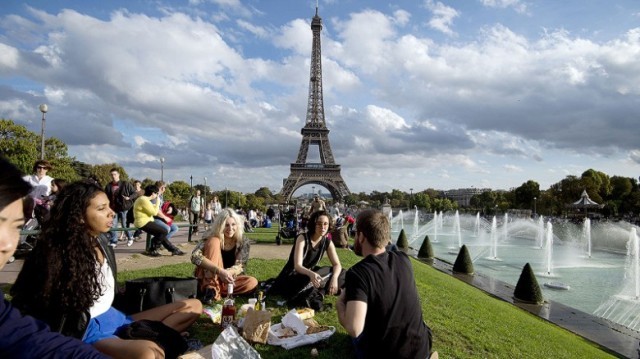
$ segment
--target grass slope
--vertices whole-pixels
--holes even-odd
[[[434,349],[444,358],[600,358],[613,357],[593,343],[485,293],[418,261],[413,260],[416,282],[421,300],[424,319],[431,328],[434,336]],[[320,324],[336,326],[337,331],[327,342],[314,345],[319,351],[319,358],[344,358],[353,356],[349,337],[338,322],[335,309],[316,314],[316,319]],[[119,281],[146,276],[191,276],[194,267],[188,263],[145,270],[119,273]],[[285,262],[281,260],[251,259],[246,272],[264,281],[277,275]],[[281,348],[267,345],[255,345],[263,358],[295,358],[308,356],[312,345],[287,351]],[[212,343],[220,332],[220,328],[204,318],[195,324],[191,334],[206,344]],[[277,229],[272,228],[247,234],[251,238],[259,242],[273,243]],[[279,322],[288,309],[276,305],[277,298],[267,298],[267,306],[274,314],[273,323]],[[361,259],[349,251],[337,250],[344,268],[348,268]],[[238,298],[237,305],[244,304],[248,298]],[[335,305],[335,296],[326,300]],[[326,257],[322,262],[328,264]]]

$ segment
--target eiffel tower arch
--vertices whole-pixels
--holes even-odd
[[[324,114],[322,82],[321,47],[320,35],[322,28],[322,20],[318,15],[318,7],[311,23],[311,29],[313,34],[308,103],[305,126],[301,129],[302,139],[296,162],[291,164],[289,177],[283,180],[283,186],[281,193],[285,200],[289,201],[294,191],[305,185],[316,184],[327,188],[334,200],[339,201],[351,193],[341,175],[341,166],[335,163],[328,136],[329,130],[326,126]],[[309,146],[318,146],[320,162],[308,162]]]

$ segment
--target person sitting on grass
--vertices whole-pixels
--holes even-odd
[[[386,357],[401,358],[438,358],[437,351],[429,357],[432,341],[432,332],[424,321],[411,262],[405,252],[384,250],[390,238],[390,225],[388,217],[378,210],[367,210],[359,214],[356,223],[356,235],[354,245],[354,254],[365,257],[348,270],[344,289],[336,302],[337,315],[340,323],[352,338],[356,358]]]
[[[167,237],[168,233],[168,227],[159,224],[155,222],[154,218],[160,211],[160,204],[157,200],[155,204],[151,201],[158,198],[159,188],[154,185],[148,185],[145,189],[144,195],[137,198],[133,206],[134,213],[134,222],[135,226],[152,235],[152,248],[147,254],[154,257],[160,256],[158,250],[161,245],[163,246],[174,255],[184,255],[185,253],[179,249],[169,241]]]
[[[287,262],[269,289],[269,294],[279,294],[288,300],[303,294],[309,286],[319,290],[322,295],[328,294],[337,295],[344,282],[344,273],[334,244],[327,235],[333,226],[331,217],[326,211],[322,210],[312,213],[307,224],[307,231],[298,235]],[[326,252],[332,266],[319,267],[318,264]]]
[[[117,269],[113,248],[108,246],[111,228],[115,214],[109,205],[109,199],[103,190],[92,182],[80,181],[69,185],[62,190],[52,208],[50,219],[44,224],[37,245],[26,259],[14,285],[11,290],[13,304],[25,314],[31,315],[45,322],[63,334],[81,339],[109,356],[116,358],[137,358],[164,357],[163,343],[146,340],[125,340],[115,336],[118,330],[138,320],[152,320],[179,333],[185,331],[198,319],[202,312],[202,305],[197,299],[187,299],[157,307],[129,316],[112,307],[117,288]]]
[[[227,295],[227,288],[229,283],[233,283],[233,294],[245,294],[253,292],[257,286],[258,282],[256,278],[242,274],[249,257],[250,246],[247,240],[243,238],[243,220],[233,209],[224,209],[216,217],[210,230],[206,232],[201,243],[192,251],[191,262],[196,265],[195,273],[198,283],[199,296],[205,304],[209,304],[214,300],[218,300]]]
[[[0,358],[87,358],[94,359],[106,357],[91,346],[76,339],[64,336],[51,330],[46,324],[30,316],[25,316],[16,308],[5,299],[0,288]],[[0,269],[2,269],[15,251],[19,242],[20,232],[25,220],[23,200],[33,188],[21,178],[21,172],[4,158],[0,156]]]

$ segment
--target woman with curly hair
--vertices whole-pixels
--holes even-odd
[[[90,346],[76,339],[67,337],[52,331],[42,322],[32,317],[23,315],[4,298],[4,295],[0,289],[0,358],[89,358],[94,359],[106,357]],[[24,204],[24,198],[32,190],[32,186],[22,179],[22,173],[4,157],[0,156],[0,268],[1,270],[15,251],[19,242],[20,231],[25,221]]]
[[[324,209],[312,213],[307,224],[306,232],[300,233],[296,239],[287,262],[269,290],[273,294],[280,294],[289,300],[298,294],[310,285],[320,290],[321,293],[335,295],[344,284],[344,273],[334,244],[327,236],[333,226],[332,218]],[[326,252],[331,263],[331,267],[326,266],[322,267],[317,265]]]
[[[211,229],[204,236],[204,240],[196,247],[192,253],[191,261],[197,266],[195,270],[200,296],[207,305],[214,299],[218,300],[227,295],[227,287],[229,283],[233,283],[233,294],[244,294],[253,292],[258,283],[256,278],[242,274],[249,257],[249,243],[243,237],[243,230],[244,226],[242,218],[231,209],[224,209],[216,216]]]
[[[66,186],[59,194],[51,210],[50,219],[44,223],[37,245],[27,259],[11,291],[13,302],[23,313],[31,315],[48,323],[52,329],[83,340],[109,356],[126,358],[163,357],[164,351],[158,344],[147,340],[124,340],[114,336],[117,330],[135,321],[146,319],[160,322],[179,332],[186,330],[198,318],[202,311],[201,303],[193,298],[158,307],[129,316],[125,315],[111,306],[116,292],[116,264],[113,249],[108,246],[110,230],[114,219],[114,213],[109,206],[109,200],[101,188],[91,181],[81,181]]]

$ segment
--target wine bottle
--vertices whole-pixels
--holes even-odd
[[[235,320],[236,311],[235,304],[233,297],[233,283],[228,283],[227,293],[227,297],[225,298],[222,310],[221,319],[221,325],[223,329],[229,327],[227,326],[232,325]]]

